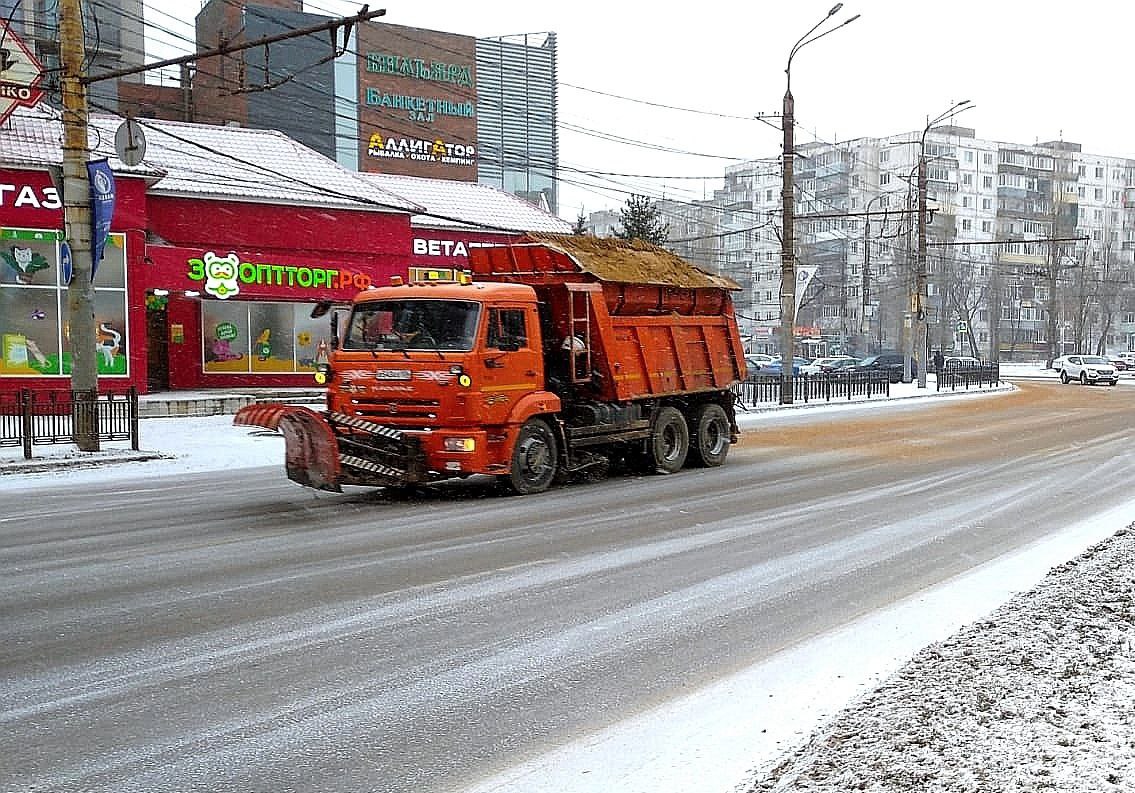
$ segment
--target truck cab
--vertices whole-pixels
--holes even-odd
[[[460,476],[475,473],[499,474],[507,470],[514,431],[532,415],[558,412],[560,399],[546,388],[543,344],[535,291],[527,285],[465,282],[422,282],[370,289],[357,297],[324,373],[328,389],[328,408],[332,413],[372,422],[418,437],[427,469]]]

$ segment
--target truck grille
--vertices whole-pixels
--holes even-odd
[[[440,405],[438,400],[379,397],[377,398],[356,398],[351,401],[350,410],[352,415],[389,425],[422,427],[435,425]]]

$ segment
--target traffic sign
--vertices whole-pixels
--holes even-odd
[[[45,93],[38,86],[44,75],[44,70],[30,49],[3,20],[0,20],[0,124],[19,106],[31,107],[38,103]]]
[[[958,333],[964,333],[968,331],[968,323],[964,321],[959,321],[957,324],[956,329]]]
[[[131,118],[127,118],[118,128],[115,138],[115,149],[118,157],[126,166],[135,166],[141,163],[145,155],[147,143],[144,133],[138,122]]]
[[[67,241],[63,241],[60,246],[60,260],[61,280],[64,285],[70,285],[73,277],[73,258],[71,248]]]

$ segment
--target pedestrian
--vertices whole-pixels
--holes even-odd
[[[943,366],[944,358],[941,350],[939,349],[934,351],[933,359],[934,367],[936,373],[940,373]]]

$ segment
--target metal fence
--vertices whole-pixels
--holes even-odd
[[[936,375],[936,387],[938,391],[976,388],[986,386],[997,385],[1001,382],[998,363],[987,363],[976,366],[962,367],[947,367],[938,371]]]
[[[24,459],[31,459],[33,446],[74,442],[75,427],[87,424],[93,426],[99,441],[130,440],[132,450],[139,450],[139,415],[137,391],[132,387],[127,393],[99,395],[95,392],[73,391],[34,391],[26,389],[13,393],[0,393],[0,446],[23,446]]]
[[[836,400],[851,400],[857,397],[889,396],[891,383],[886,373],[869,371],[865,372],[846,371],[827,373],[790,376],[786,375],[764,375],[756,373],[734,387],[733,391],[744,405],[756,405],[764,403],[780,403],[782,381],[787,378],[791,384],[794,403],[829,402]]]

